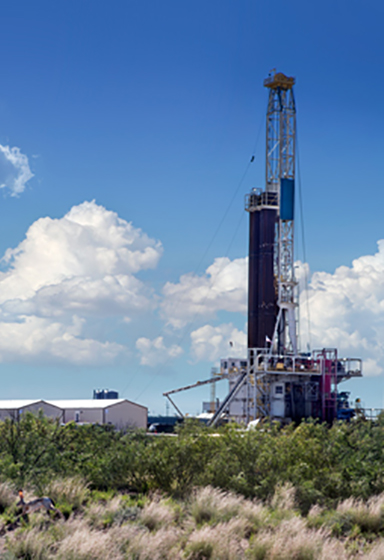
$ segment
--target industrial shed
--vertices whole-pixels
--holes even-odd
[[[43,400],[32,400],[21,399],[17,400],[0,400],[0,422],[8,418],[17,421],[23,413],[28,411],[31,412],[36,413],[40,410],[48,417],[62,419],[63,411],[58,406]]]
[[[47,402],[52,405],[62,410],[63,415],[62,420],[65,423],[72,421],[79,423],[87,423],[110,424],[120,429],[128,427],[143,428],[147,428],[147,408],[132,402],[125,399],[90,399],[78,400],[72,399],[70,400],[51,400]]]

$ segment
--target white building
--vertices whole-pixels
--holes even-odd
[[[17,421],[24,412],[28,411],[36,413],[41,409],[46,416],[53,418],[58,418],[61,422],[66,423],[73,421],[79,423],[87,423],[110,424],[120,429],[129,427],[146,429],[147,425],[147,408],[127,400],[128,399],[89,399],[79,400],[73,399],[70,400],[0,400],[0,421],[9,418]]]
[[[28,411],[30,412],[37,413],[40,409],[48,417],[62,419],[63,411],[55,405],[43,400],[33,400],[19,399],[17,400],[0,400],[0,421],[6,420],[6,418],[17,421],[23,413]]]
[[[147,408],[132,402],[125,399],[92,399],[76,400],[57,400],[49,401],[49,403],[59,408],[63,411],[63,422],[66,423],[71,421],[85,423],[111,424],[118,428],[124,428],[128,427],[139,428],[147,428]]]

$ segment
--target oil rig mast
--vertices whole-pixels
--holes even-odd
[[[266,347],[266,343],[274,345],[279,353],[289,350],[297,354],[297,338],[295,313],[294,242],[294,199],[296,112],[293,90],[295,79],[279,73],[268,77],[263,83],[269,90],[266,133],[266,167],[265,188],[263,192],[254,190],[247,196],[245,208],[250,214],[249,284],[248,327],[248,348]]]

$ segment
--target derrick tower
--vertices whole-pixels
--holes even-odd
[[[250,214],[248,327],[248,348],[265,348],[273,345],[279,353],[289,350],[297,354],[297,341],[295,311],[294,244],[294,196],[295,162],[296,111],[293,90],[295,79],[278,72],[268,77],[264,82],[269,91],[266,132],[266,164],[265,191],[253,189],[246,199],[246,209]]]

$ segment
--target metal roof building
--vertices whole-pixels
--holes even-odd
[[[111,424],[119,428],[132,427],[147,428],[147,408],[127,400],[128,399],[74,399],[72,400],[51,400],[47,402],[59,408],[63,411],[63,422],[66,423],[72,421],[83,423],[88,423]]]
[[[36,413],[41,409],[47,417],[56,418],[61,418],[64,412],[56,405],[40,399],[33,400],[29,399],[18,399],[16,400],[0,400],[0,421],[4,420],[7,418],[15,420],[19,420],[21,413],[28,411]]]
[[[61,422],[66,423],[72,421],[79,423],[87,423],[110,424],[120,429],[128,427],[143,428],[147,428],[147,408],[127,400],[128,399],[84,399],[56,400],[35,400],[22,399],[18,400],[0,400],[0,421],[5,420],[7,418],[18,421],[22,413],[28,411],[36,413],[40,410],[48,417],[55,418],[59,418]]]

